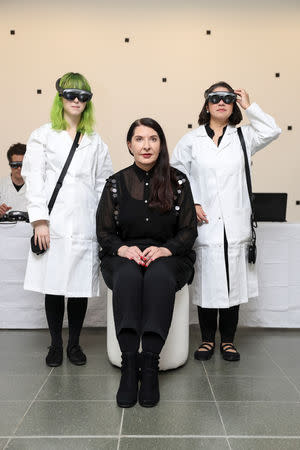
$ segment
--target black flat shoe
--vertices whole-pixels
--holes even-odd
[[[240,354],[234,346],[234,345],[230,343],[222,344],[221,342],[220,347],[220,351],[222,355],[224,360],[229,361],[239,361],[240,359]],[[228,350],[234,350],[234,352],[230,351]]]
[[[67,355],[69,359],[72,364],[80,366],[81,365],[85,365],[87,361],[86,355],[83,352],[80,346],[78,345],[76,345],[72,347],[71,348],[67,347]]]
[[[61,347],[50,346],[49,349],[49,351],[46,357],[46,364],[50,367],[57,367],[61,365],[63,360],[63,348]]]
[[[209,343],[202,343],[199,348],[194,353],[194,358],[197,360],[203,361],[208,360],[211,358],[214,352],[215,347],[214,343],[213,345]],[[205,350],[200,350],[201,348]]]

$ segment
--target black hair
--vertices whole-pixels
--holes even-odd
[[[11,145],[8,151],[7,152],[7,157],[9,162],[13,161],[12,160],[12,156],[15,155],[24,155],[26,151],[26,145],[21,143],[18,143]]]
[[[222,87],[227,88],[229,92],[234,93],[234,91],[232,87],[227,83],[223,81],[219,81],[221,82],[215,83],[212,85],[206,90],[204,94],[205,102],[199,115],[198,124],[201,125],[209,123],[210,119],[210,115],[207,111],[208,95],[209,94],[214,91],[217,87]],[[239,124],[242,120],[243,119],[241,111],[237,103],[235,101],[233,104],[233,111],[228,120],[229,124],[231,125],[235,125]]]
[[[160,152],[157,160],[155,164],[151,186],[149,200],[149,206],[157,209],[163,212],[170,211],[173,205],[174,198],[173,185],[176,185],[177,180],[175,174],[175,170],[170,165],[169,160],[169,156],[166,139],[163,131],[158,122],[150,118],[141,118],[132,123],[127,134],[127,144],[131,141],[134,134],[135,128],[142,125],[151,128],[157,132],[160,140]],[[130,150],[128,151],[132,154]]]

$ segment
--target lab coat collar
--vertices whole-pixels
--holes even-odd
[[[196,132],[196,136],[201,137],[208,137],[205,127],[205,125],[201,125],[195,130]],[[230,125],[228,125],[225,132],[223,139],[222,138],[221,145],[223,140],[224,139],[226,135],[227,136],[237,132],[237,130],[234,126]]]

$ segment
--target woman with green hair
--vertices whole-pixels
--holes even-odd
[[[87,307],[87,297],[99,296],[99,277],[98,248],[95,218],[97,207],[106,178],[112,174],[112,166],[107,146],[93,129],[94,119],[91,88],[87,80],[81,74],[69,72],[56,81],[57,93],[54,100],[51,112],[51,122],[42,126],[33,132],[29,139],[23,165],[22,175],[25,180],[29,218],[35,232],[35,243],[46,252],[39,255],[29,252],[24,289],[45,293],[45,303],[46,315],[51,337],[51,345],[45,360],[48,366],[55,367],[61,365],[63,358],[62,328],[65,305],[65,297],[69,297],[67,305],[69,328],[69,337],[66,355],[73,364],[82,365],[86,363],[86,357],[79,345],[79,338]],[[48,204],[78,131],[81,132],[79,142],[50,215]]]

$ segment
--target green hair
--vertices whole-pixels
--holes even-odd
[[[57,93],[54,100],[51,111],[51,118],[52,128],[56,130],[66,130],[68,125],[64,117],[64,113],[62,97]],[[70,72],[63,75],[60,80],[59,86],[66,89],[67,88],[80,89],[85,90],[91,92],[91,88],[88,82],[84,76],[78,73]],[[77,130],[83,133],[91,134],[93,131],[93,127],[95,122],[94,117],[94,110],[93,106],[92,101],[88,101],[84,110],[81,115],[81,119],[78,125]]]

